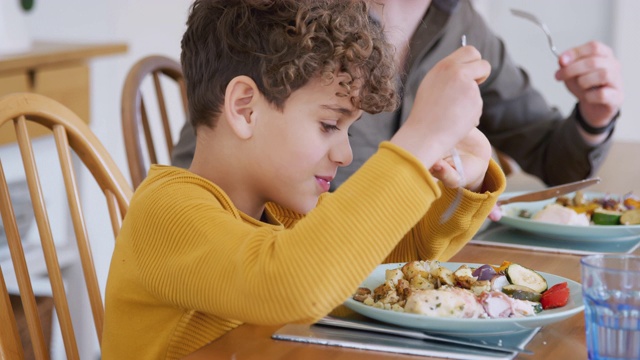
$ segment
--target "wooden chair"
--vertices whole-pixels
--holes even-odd
[[[114,236],[118,233],[132,194],[132,190],[112,159],[88,126],[66,107],[42,95],[23,93],[17,93],[0,98],[0,127],[8,123],[13,123],[21,157],[11,161],[21,161],[25,174],[52,293],[53,300],[66,352],[67,359],[78,359],[78,348],[60,267],[58,253],[53,237],[41,184],[49,179],[40,176],[36,165],[32,141],[27,130],[27,122],[34,122],[51,130],[57,154],[69,208],[70,218],[74,230],[82,271],[87,289],[98,341],[101,342],[103,326],[104,308],[95,269],[79,194],[71,149],[75,152],[81,162],[89,171],[104,194]],[[8,243],[21,300],[24,310],[33,351],[36,359],[49,359],[48,345],[44,339],[28,268],[35,266],[27,262],[16,220],[4,171],[0,160],[0,212]],[[20,359],[23,353],[16,330],[15,321],[8,298],[4,279],[0,278],[0,357],[8,359]],[[12,128],[8,124],[3,130]]]
[[[188,110],[187,106],[186,87],[181,67],[179,63],[167,57],[156,55],[152,55],[139,60],[131,69],[126,78],[122,94],[121,105],[123,134],[129,167],[134,189],[138,186],[146,176],[150,164],[158,163],[157,147],[155,145],[152,134],[153,125],[161,121],[165,145],[163,152],[170,157],[173,147],[172,135],[165,97],[161,81],[163,77],[174,81],[179,88],[185,117],[181,124],[187,119]],[[141,88],[144,80],[151,76],[152,80],[161,120],[150,122],[146,106],[150,102],[145,102]],[[144,140],[140,132],[140,127],[144,133]],[[142,150],[146,142],[146,152]]]
[[[0,324],[3,324],[0,327],[0,359],[4,360],[15,359],[24,359],[24,352],[21,345],[21,340],[18,331],[16,320],[14,316],[8,292],[5,283],[2,270],[0,267]]]

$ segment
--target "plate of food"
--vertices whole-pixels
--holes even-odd
[[[548,237],[565,240],[587,242],[598,242],[627,241],[640,238],[640,198],[632,194],[618,195],[603,193],[578,191],[561,197],[537,202],[505,204],[501,206],[503,215],[499,222],[510,227]],[[518,193],[502,194],[508,198]]]
[[[582,311],[584,307],[579,283],[562,277],[532,270],[520,265],[506,262],[499,266],[428,261],[417,261],[409,263],[393,263],[379,265],[361,285],[357,292],[344,303],[350,309],[364,316],[386,323],[433,333],[460,336],[480,336],[497,335],[529,330],[561,321]],[[370,290],[370,295],[366,295],[366,289]]]

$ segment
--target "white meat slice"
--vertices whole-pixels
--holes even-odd
[[[435,290],[416,290],[408,297],[405,307],[405,312],[421,314],[436,317],[463,318],[477,318],[485,315],[483,308],[472,293],[464,289],[446,287]]]
[[[531,316],[535,315],[535,307],[538,303],[533,302],[524,300],[514,299],[512,297],[512,305],[514,313],[513,312],[513,317],[520,317]]]
[[[587,226],[589,225],[589,220],[585,214],[577,214],[574,210],[558,204],[550,204],[543,209],[537,212],[532,218],[534,220],[544,222],[568,225]]]
[[[490,318],[506,318],[510,317],[513,313],[512,299],[504,293],[497,291],[491,291],[482,293],[479,298],[480,303]]]

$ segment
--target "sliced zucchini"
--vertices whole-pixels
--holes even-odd
[[[506,268],[505,273],[510,283],[516,285],[520,285],[525,286],[529,288],[535,292],[539,294],[545,291],[548,287],[546,280],[539,274],[535,271],[522,266],[518,264],[511,264]]]
[[[606,210],[601,208],[594,211],[591,219],[595,225],[616,225],[620,224],[620,220],[622,213],[618,211]]]
[[[534,302],[539,302],[542,294],[537,293],[533,290],[527,286],[510,284],[503,287],[502,292],[510,296],[515,299],[522,300],[526,300]]]
[[[637,209],[629,210],[623,213],[620,218],[620,223],[623,225],[636,225],[640,224],[640,208]]]

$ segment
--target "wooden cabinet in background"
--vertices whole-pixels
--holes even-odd
[[[89,62],[91,58],[127,52],[127,44],[76,44],[66,43],[36,42],[28,52],[0,55],[0,97],[15,92],[34,92],[47,96],[60,102],[72,110],[82,119],[88,123],[90,119],[90,89]],[[12,125],[7,124],[0,128],[0,145],[15,141],[14,132],[3,127]],[[29,130],[30,134],[44,134],[45,130],[34,124]]]

